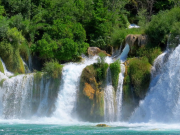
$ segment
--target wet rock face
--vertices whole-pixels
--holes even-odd
[[[100,49],[97,47],[89,47],[88,50],[88,54],[89,56],[93,56],[97,55],[102,52],[103,53],[107,56],[112,56],[110,54],[106,53],[107,52]]]
[[[130,55],[136,54],[135,53],[138,48],[146,45],[148,41],[148,39],[147,35],[136,35],[131,34],[127,35],[127,36],[125,40],[126,43],[129,44],[130,48]]]
[[[96,71],[92,64],[91,66],[87,66],[83,71],[81,76],[80,87],[77,100],[77,114],[79,118],[80,119],[84,121],[93,121],[91,122],[103,121],[104,117],[104,91],[100,90],[100,87],[97,81],[96,76]]]
[[[126,40],[126,44],[127,43],[131,46],[129,47],[136,45],[140,46],[139,47],[147,44],[148,39],[147,35],[136,35],[131,34],[127,35],[127,36],[125,40]]]

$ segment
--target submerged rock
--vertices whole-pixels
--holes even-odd
[[[111,127],[105,124],[97,124],[96,127]]]

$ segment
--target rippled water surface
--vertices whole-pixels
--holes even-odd
[[[15,120],[13,121],[2,121],[0,125],[0,134],[51,134],[70,135],[74,134],[75,135],[85,135],[83,134],[92,135],[96,134],[101,135],[151,135],[179,135],[180,133],[180,128],[179,124],[169,124],[171,125],[165,124],[147,124],[143,123],[139,124],[119,123],[106,123],[111,127],[96,127],[97,123],[79,123],[73,124],[75,123],[59,124],[61,123],[55,124],[52,123],[48,124],[43,124],[43,121],[36,122],[32,123],[29,121],[21,121]]]

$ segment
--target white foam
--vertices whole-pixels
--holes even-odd
[[[160,74],[157,75],[152,79],[149,92],[143,101],[141,101],[139,106],[135,111],[130,120],[133,122],[151,122],[172,123],[179,123],[180,121],[179,116],[180,118],[180,75],[179,77],[180,71],[180,45],[172,52],[167,61],[160,70]]]
[[[139,28],[141,27],[135,24],[130,24],[128,27],[129,29],[134,28]]]
[[[90,65],[96,62],[97,62],[97,57],[94,57],[91,59],[86,58],[84,62],[82,63],[69,63],[65,65],[64,65],[62,73],[62,82],[60,88],[56,105],[56,110],[52,116],[62,120],[67,121],[72,121],[73,119],[72,115],[73,111],[73,109],[75,109],[77,94],[78,89],[80,81],[80,77],[83,70],[87,65]]]

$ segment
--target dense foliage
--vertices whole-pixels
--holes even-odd
[[[130,59],[127,63],[126,68],[127,66],[127,71],[125,75],[123,91],[124,91],[125,98],[127,101],[129,97],[130,98],[132,94],[132,90],[133,91],[135,96],[141,99],[144,98],[146,93],[149,86],[151,74],[150,72],[151,66],[148,62],[148,59],[144,57],[145,58],[139,58],[141,59],[136,58]]]
[[[48,62],[47,61],[44,65],[43,71],[45,72],[53,78],[56,79],[60,77],[62,72],[63,65],[60,65],[57,61],[51,60],[53,61]]]
[[[21,63],[21,56],[27,63],[30,53],[35,55],[44,62],[55,59],[59,62],[76,61],[78,60],[82,53],[86,53],[88,46],[95,46],[108,51],[109,46],[118,47],[120,46],[127,34],[148,34],[154,46],[157,46],[160,42],[164,42],[166,35],[171,32],[176,33],[178,32],[174,30],[178,27],[179,16],[180,12],[178,0],[142,0],[78,0],[7,0],[0,0],[0,56],[7,66],[8,70],[15,72],[24,72]],[[130,23],[137,23],[142,26],[140,30],[134,29],[128,30],[127,27]],[[165,10],[173,9],[169,11],[165,11]]]
[[[180,20],[180,8],[173,8],[173,9],[169,11],[165,11],[161,12],[155,16],[152,17],[152,21],[149,24],[148,29],[147,27],[146,32],[149,36],[151,41],[151,46],[156,46],[162,42],[165,43],[167,39],[167,37],[170,33],[171,32],[176,32],[174,31],[173,31],[173,27],[175,27]]]
[[[113,79],[112,84],[115,90],[117,90],[119,77],[119,73],[121,72],[120,61],[118,60],[117,59],[114,63],[110,64],[110,67],[112,79],[112,81]]]

